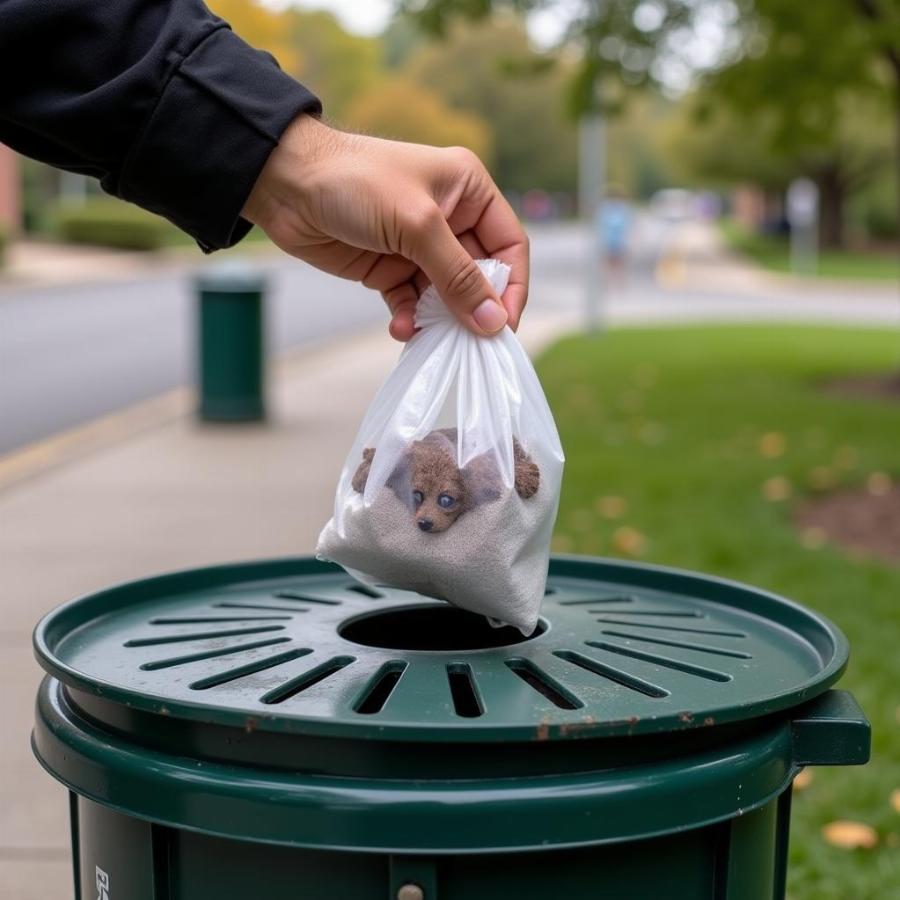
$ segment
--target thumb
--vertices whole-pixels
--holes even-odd
[[[419,227],[410,242],[412,261],[419,266],[435,287],[446,305],[464,325],[477,334],[491,335],[500,331],[507,322],[508,315],[500,300],[472,258],[455,236],[439,208],[435,206],[428,216],[424,227]]]

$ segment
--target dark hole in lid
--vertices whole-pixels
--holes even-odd
[[[546,630],[546,624],[542,619],[531,636],[525,637],[517,629],[507,626],[496,628],[490,625],[484,616],[446,605],[405,607],[382,610],[348,620],[339,627],[339,633],[346,640],[367,646],[398,650],[443,651],[479,650],[519,644],[537,637]]]
[[[464,664],[454,664],[447,667],[448,679],[453,703],[456,714],[461,717],[468,718],[480,717],[483,713],[483,708],[473,678],[471,668]]]
[[[362,695],[354,705],[354,710],[358,713],[366,715],[376,714],[382,710],[393,692],[407,666],[404,661],[390,661],[381,668],[374,678],[366,687]]]

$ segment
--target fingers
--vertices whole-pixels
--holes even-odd
[[[382,296],[393,315],[389,328],[390,335],[400,341],[407,341],[413,336],[416,330],[414,322],[415,307],[419,296],[430,283],[424,273],[413,264],[398,257],[386,258],[386,263],[390,260],[402,260],[404,267],[388,264],[378,273],[373,272],[371,278],[366,280],[367,286],[376,287],[387,272],[394,278],[405,277],[409,271],[413,270],[412,278],[382,290]],[[457,236],[458,240],[469,255],[475,259],[482,259],[487,255],[482,245],[473,232],[469,231]]]
[[[404,342],[410,339],[416,332],[414,321],[415,308],[418,298],[418,293],[415,287],[408,281],[382,293],[382,296],[391,311],[392,317],[389,327],[389,332],[394,339]]]
[[[408,256],[419,266],[434,285],[447,306],[469,329],[478,334],[489,335],[499,332],[505,325],[509,317],[507,311],[469,254],[457,238],[438,207],[433,205],[407,225],[411,232],[406,243],[409,249]]]
[[[529,242],[526,234],[514,212],[500,192],[496,191],[486,206],[474,228],[474,233],[484,249],[486,255],[500,260],[510,266],[510,278],[502,299],[509,316],[509,325],[513,330],[517,329],[522,313],[527,302],[529,278]]]

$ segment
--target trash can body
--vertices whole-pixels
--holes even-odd
[[[205,270],[195,281],[199,300],[199,414],[201,419],[212,421],[246,421],[259,420],[265,418],[264,373],[264,323],[263,308],[265,280],[256,270],[232,262]]]
[[[739,585],[672,570],[575,558],[553,559],[541,627],[529,640],[512,629],[492,629],[479,617],[408,592],[357,585],[337,568],[308,558],[218,567],[126,584],[73,602],[46,617],[36,631],[37,656],[48,672],[38,698],[33,746],[41,763],[71,791],[73,844],[79,897],[106,900],[202,900],[206,898],[460,900],[547,898],[775,900],[784,896],[792,779],[804,765],[863,763],[869,756],[869,725],[849,694],[829,689],[846,665],[847,643],[833,624],[789,601]]]

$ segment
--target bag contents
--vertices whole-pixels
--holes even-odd
[[[510,624],[528,635],[535,629],[546,583],[550,539],[556,515],[564,459],[554,421],[532,365],[510,328],[489,339],[471,334],[450,313],[431,286],[417,302],[416,323],[420,330],[406,345],[398,363],[373,400],[342,471],[335,498],[334,514],[319,536],[317,555],[340,564],[362,582],[412,590],[488,616],[496,624]],[[499,295],[506,287],[510,268],[496,260],[481,260],[478,265]]]

